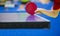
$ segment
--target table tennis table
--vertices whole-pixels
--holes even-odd
[[[26,14],[26,10],[21,11],[20,9],[19,11],[19,7],[21,4],[22,3],[18,2],[16,7],[12,8],[5,9],[4,6],[0,6],[0,28],[3,29],[11,29],[9,28],[13,29],[16,28],[14,29],[19,28],[50,28],[50,20],[47,19],[43,17],[39,16],[36,14],[33,16],[32,16],[27,13]]]
[[[50,21],[47,19],[37,15],[38,14],[32,15],[27,14],[29,13],[24,13],[20,12],[22,13],[0,13],[0,28],[3,29],[11,29],[24,28],[29,28],[27,29],[32,28],[50,28]]]

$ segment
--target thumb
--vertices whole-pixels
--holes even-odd
[[[38,8],[34,11],[36,12],[41,9]]]

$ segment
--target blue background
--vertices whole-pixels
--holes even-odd
[[[37,15],[42,16],[50,20],[50,29],[0,29],[0,36],[60,36],[60,12],[57,18],[52,18],[43,14],[39,14]],[[0,10],[2,9],[1,7]],[[47,8],[48,8],[48,7],[47,6]],[[3,12],[3,11],[2,10],[2,12]]]

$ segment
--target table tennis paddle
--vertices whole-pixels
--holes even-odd
[[[26,12],[30,14],[30,15],[34,15],[35,13],[35,11],[37,8],[36,4],[32,2],[28,2],[26,5]]]

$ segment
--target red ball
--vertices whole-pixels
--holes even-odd
[[[28,2],[26,5],[26,12],[30,14],[30,15],[34,15],[35,13],[35,11],[37,8],[36,4],[32,2]]]

